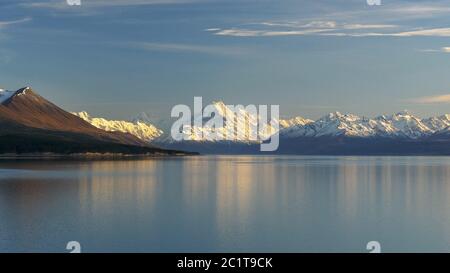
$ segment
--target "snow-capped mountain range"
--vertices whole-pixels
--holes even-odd
[[[240,108],[240,119],[236,118],[233,111],[223,102],[219,101],[212,104],[220,116],[224,121],[224,126],[220,128],[187,126],[183,133],[188,135],[191,141],[213,141],[213,134],[219,135],[223,139],[227,139],[227,136],[233,134],[236,128],[240,128],[246,134],[240,135],[235,134],[234,142],[257,142],[260,140],[252,140],[249,136],[256,133],[253,128],[257,128],[258,119],[259,117]],[[86,111],[76,113],[72,113],[96,127],[108,131],[117,131],[130,133],[143,140],[161,142],[173,142],[170,132],[171,123],[170,119],[157,121],[157,126],[154,122],[146,113],[142,113],[129,121],[109,120],[98,117],[92,117]],[[289,119],[273,120],[273,125],[279,126],[272,126],[269,124],[260,130],[260,139],[266,139],[278,131],[276,127],[282,129],[294,126],[306,125],[314,121],[300,117]],[[164,131],[159,128],[165,127]],[[205,118],[204,122],[209,120]],[[248,122],[252,125],[248,126]]]
[[[376,137],[418,139],[423,137],[450,132],[450,114],[423,119],[415,116],[407,111],[404,111],[388,116],[383,115],[373,118],[360,117],[352,114],[344,114],[337,112],[331,113],[315,121],[300,117],[285,119],[273,120],[278,126],[273,127],[269,124],[259,132],[262,139],[268,139],[272,133],[276,133],[276,127],[279,127],[280,137],[288,139],[306,137],[320,137],[324,136],[337,137],[337,136],[366,138],[371,137]],[[233,113],[223,101],[212,103],[217,112],[224,120],[224,126],[220,128],[213,128],[206,126],[200,127],[190,126],[182,133],[189,134],[189,141],[200,142],[209,142],[213,141],[209,134],[215,133],[226,139],[227,134],[232,134],[236,128],[245,128],[245,134],[235,137],[233,141],[242,143],[255,142],[248,137],[255,132],[251,132],[253,126],[248,126],[247,122],[255,126],[258,121],[258,117],[241,109],[241,119],[237,119]],[[98,128],[108,131],[117,131],[130,133],[145,141],[168,142],[174,142],[168,130],[163,131],[155,126],[146,114],[142,113],[131,121],[117,121],[91,117],[87,112],[73,113]]]
[[[0,135],[4,140],[0,145],[0,151],[16,153],[42,151],[66,153],[71,152],[113,151],[130,153],[139,152],[155,152],[160,147],[176,151],[184,151],[199,152],[203,154],[247,154],[260,153],[260,142],[269,137],[278,130],[280,134],[280,147],[273,153],[284,154],[349,155],[450,155],[450,114],[422,119],[406,111],[391,115],[372,118],[361,117],[351,114],[331,113],[315,121],[299,117],[288,119],[273,119],[271,123],[260,128],[256,127],[259,120],[258,115],[241,108],[236,116],[233,109],[221,101],[213,104],[215,115],[225,121],[221,127],[213,128],[218,124],[207,123],[210,118],[202,118],[204,126],[185,128],[185,133],[189,135],[188,141],[174,141],[170,134],[170,127],[174,121],[169,118],[154,122],[144,112],[130,121],[112,120],[90,116],[87,112],[68,113],[38,95],[30,88],[23,88],[14,92],[0,90]],[[225,141],[211,139],[212,134],[224,136]],[[259,138],[255,140],[249,137],[254,135],[259,129]],[[232,133],[236,138],[230,140],[227,136]],[[47,137],[46,142],[42,142],[42,136]],[[245,133],[235,135],[236,130]],[[160,126],[165,126],[164,133]],[[53,145],[48,145],[49,140]]]
[[[77,113],[71,113],[81,118],[97,128],[107,131],[117,131],[131,134],[145,141],[149,141],[150,142],[159,137],[163,134],[163,131],[157,128],[151,124],[143,122],[139,120],[133,121],[125,121],[109,120],[102,118],[91,117],[87,112],[81,112]]]
[[[331,113],[315,121],[299,117],[288,119],[273,119],[271,124],[259,128],[255,126],[259,119],[258,115],[241,108],[238,116],[234,114],[234,109],[222,102],[213,103],[215,117],[223,118],[224,124],[214,129],[215,124],[208,122],[210,118],[202,118],[203,127],[184,128],[189,137],[187,141],[176,141],[170,136],[171,119],[153,122],[145,112],[130,121],[112,120],[90,116],[87,112],[69,113],[35,93],[31,88],[27,87],[13,92],[0,89],[0,153],[39,153],[46,152],[67,154],[89,152],[133,154],[148,153],[176,154],[180,151],[199,152],[203,154],[260,154],[260,142],[269,137],[278,130],[280,134],[279,148],[272,153],[303,155],[450,155],[450,114],[422,119],[406,111],[391,115],[372,118],[361,117],[351,114]],[[227,136],[237,131],[246,132],[231,140],[227,137],[223,141],[210,139],[211,134]],[[258,129],[259,140],[250,139]],[[170,129],[161,130],[160,124]]]
[[[396,114],[388,116],[380,116],[371,119],[367,118],[362,118],[352,114],[342,114],[338,112],[331,113],[313,122],[303,125],[295,125],[281,130],[280,135],[287,138],[306,137],[335,136],[364,137],[398,137],[416,139],[434,134],[447,129],[450,125],[450,115],[447,114],[442,116],[423,119],[418,118],[407,111],[403,111]]]

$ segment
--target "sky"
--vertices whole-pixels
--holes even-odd
[[[88,0],[81,0],[81,6],[69,6],[65,0],[0,0],[0,87],[12,90],[29,85],[40,94],[68,111],[88,111],[91,115],[115,119],[129,119],[141,112],[148,112],[153,119],[170,118],[170,109],[177,104],[193,105],[193,96],[202,96],[205,104],[213,101],[222,100],[229,104],[279,104],[282,117],[301,116],[315,119],[334,111],[372,117],[382,114],[392,114],[406,109],[419,116],[425,117],[450,113],[450,0],[419,1],[383,0],[381,6],[369,6],[365,0]]]

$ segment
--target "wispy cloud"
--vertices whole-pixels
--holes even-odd
[[[131,42],[124,45],[138,49],[150,51],[175,52],[183,53],[183,52],[204,54],[221,55],[239,55],[244,53],[244,49],[240,48],[220,46],[199,45],[193,44],[171,43],[165,43],[143,42]]]
[[[22,3],[21,5],[25,7],[34,8],[62,9],[74,9],[89,8],[108,7],[133,6],[152,5],[175,4],[179,4],[197,2],[202,0],[81,0],[82,6],[71,6],[67,4],[65,0],[53,0],[51,1],[37,1],[29,3]]]
[[[283,36],[292,36],[311,35],[323,32],[329,31],[329,29],[320,29],[298,30],[289,30],[281,31],[261,30],[239,29],[225,29],[217,31],[213,34],[223,36],[246,37],[260,37]]]
[[[424,0],[419,3],[410,1],[398,1],[395,3],[391,3],[375,8],[370,8],[352,5],[352,8],[343,9],[332,5],[330,5],[318,12],[316,11],[310,13],[311,17],[299,20],[277,20],[267,21],[263,20],[252,24],[244,24],[227,27],[223,27],[219,30],[210,32],[216,35],[240,37],[263,37],[286,36],[310,36],[314,35],[321,36],[360,37],[450,37],[450,25],[442,25],[450,15],[450,0],[442,0],[436,1]],[[429,19],[426,25],[420,25],[421,21],[418,19]]]
[[[450,37],[450,28],[433,28],[431,29],[424,29],[409,31],[394,33],[387,33],[383,35],[386,35],[402,37],[423,36],[445,37]]]
[[[232,28],[228,29],[212,28],[206,30],[212,32],[216,35],[224,36],[247,37],[261,37],[284,36],[323,35],[331,35],[342,36],[346,34],[351,34],[351,32],[347,33],[341,31],[369,30],[367,29],[385,29],[398,27],[396,25],[386,24],[364,24],[344,23],[340,23],[333,21],[312,21],[307,23],[297,22],[264,22],[251,24],[252,26],[256,26],[259,28]],[[268,27],[270,28],[263,28]]]
[[[351,33],[341,32],[334,32],[323,34],[328,36],[355,37],[412,37],[450,37],[450,28],[434,28],[430,29],[420,29],[408,31],[392,32],[355,32]]]
[[[255,23],[252,25],[260,25],[274,27],[300,28],[301,29],[310,29],[319,28],[335,30],[336,29],[346,29],[350,30],[363,29],[376,29],[393,28],[398,26],[390,24],[350,24],[346,23],[340,24],[335,21],[321,21],[299,22],[272,22],[268,21],[268,22]]]
[[[332,20],[347,21],[355,21],[368,20],[372,22],[393,22],[408,21],[422,19],[426,19],[447,18],[450,13],[450,0],[421,0],[420,3],[415,3],[403,1],[390,1],[393,3],[384,4],[375,8],[368,8],[358,3],[351,8],[341,9],[337,9],[334,7],[330,7],[323,13],[316,15],[315,20],[318,18],[332,18]]]
[[[409,101],[413,103],[426,104],[435,104],[450,103],[450,94],[443,94],[445,95],[440,95],[423,97],[410,99]]]
[[[436,53],[450,53],[450,47],[443,47],[439,49],[424,49],[418,51],[422,52]]]
[[[0,28],[3,28],[8,26],[22,23],[27,22],[33,20],[29,17],[25,18],[11,21],[0,21]]]
[[[414,37],[418,36],[425,37],[450,37],[450,28],[443,28],[417,29],[398,31],[392,31],[391,29],[400,28],[400,26],[384,24],[339,24],[335,22],[328,22],[328,25],[321,25],[314,22],[300,26],[291,26],[288,24],[284,25],[284,29],[253,29],[249,28],[209,29],[209,31],[214,33],[215,35],[241,37],[260,37],[283,36],[299,36],[314,35],[327,36],[350,37],[379,37],[383,36],[390,37]],[[282,26],[278,23],[274,24],[265,23],[262,25],[271,26]],[[366,31],[374,29],[379,31]]]

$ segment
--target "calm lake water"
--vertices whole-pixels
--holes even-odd
[[[0,161],[0,252],[64,252],[68,241],[80,241],[83,252],[366,252],[367,241],[380,241],[383,252],[405,251],[410,252],[450,252],[450,157],[309,157],[199,156],[182,158],[119,161]]]

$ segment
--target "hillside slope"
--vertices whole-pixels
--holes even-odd
[[[121,132],[107,132],[97,128],[80,118],[64,110],[40,96],[27,86],[14,92],[2,91],[0,107],[0,153],[65,153],[129,153],[133,154],[156,153],[163,153],[172,154],[176,152],[161,149],[151,146],[144,141],[130,134]]]

